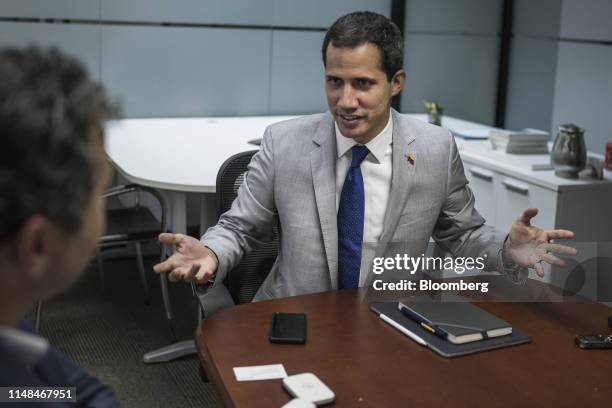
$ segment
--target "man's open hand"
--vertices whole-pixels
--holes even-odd
[[[198,283],[204,283],[210,279],[216,272],[218,265],[218,261],[216,255],[210,249],[206,247],[198,240],[192,237],[181,234],[163,233],[159,235],[159,241],[163,244],[170,245],[174,245],[176,249],[174,253],[165,261],[155,265],[153,269],[156,273],[167,272],[170,281],[177,281],[182,280],[190,282],[195,280]]]
[[[505,245],[504,254],[513,261],[521,266],[535,269],[539,277],[544,277],[544,271],[542,262],[561,267],[565,265],[564,261],[554,255],[576,255],[576,249],[563,245],[551,243],[552,239],[568,239],[574,237],[574,232],[567,230],[544,230],[530,224],[531,219],[537,215],[538,211],[536,208],[529,208],[514,222]]]

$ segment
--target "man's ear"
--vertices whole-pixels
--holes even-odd
[[[24,275],[27,280],[38,280],[44,275],[50,261],[51,252],[52,229],[53,227],[46,218],[40,215],[33,215],[24,222],[19,229],[16,234],[14,242],[14,263],[17,270]]]
[[[391,80],[391,87],[392,96],[394,96],[398,95],[403,88],[404,85],[406,80],[406,75],[405,71],[402,69],[397,71],[394,75]]]

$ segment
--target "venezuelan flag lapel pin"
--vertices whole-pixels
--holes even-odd
[[[404,156],[408,162],[412,165],[416,164],[415,163],[415,157],[412,153],[408,153],[404,155]]]

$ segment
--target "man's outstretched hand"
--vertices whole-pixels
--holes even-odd
[[[216,272],[218,265],[218,261],[216,256],[213,251],[206,247],[198,240],[192,237],[181,234],[163,233],[159,235],[159,241],[163,244],[170,245],[174,245],[176,249],[174,253],[165,261],[155,265],[153,269],[156,273],[167,272],[169,281],[177,281],[182,280],[190,282],[195,281],[202,284],[209,280]]]
[[[565,265],[564,261],[554,255],[576,255],[577,251],[573,248],[568,246],[552,243],[551,240],[560,239],[569,239],[574,237],[574,232],[567,230],[544,230],[530,224],[531,219],[537,215],[539,209],[533,208],[528,208],[513,224],[504,248],[504,255],[508,257],[513,261],[521,266],[535,269],[539,277],[544,277],[544,271],[542,262],[561,267]]]

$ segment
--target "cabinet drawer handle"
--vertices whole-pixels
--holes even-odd
[[[493,179],[493,173],[489,171],[476,166],[471,166],[469,169],[470,173],[474,176],[481,179],[488,181],[492,181]]]
[[[510,179],[504,179],[503,178],[502,183],[507,189],[524,195],[528,195],[529,191],[529,187],[528,186]]]

